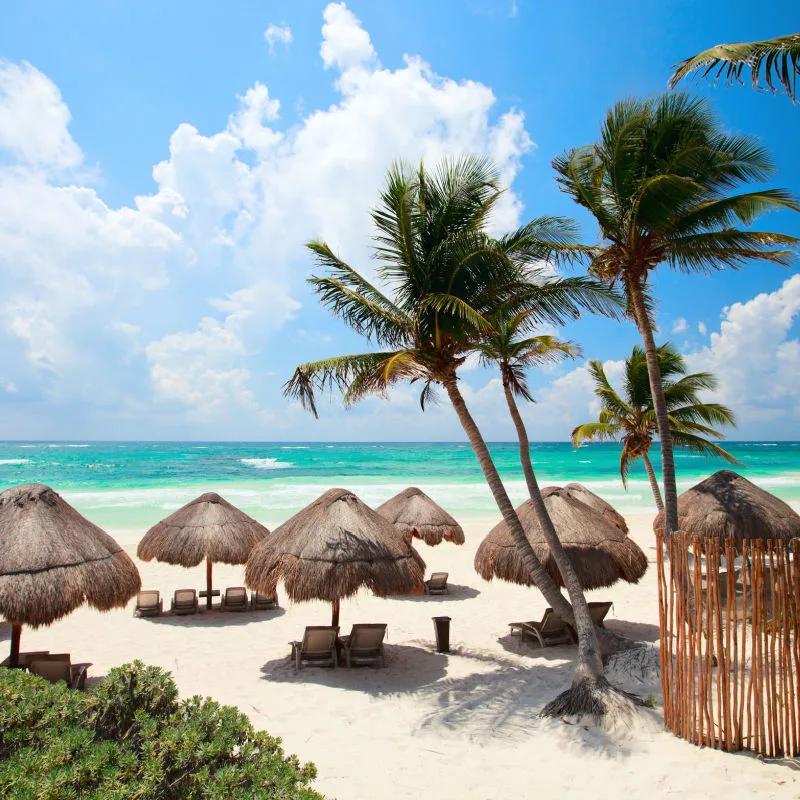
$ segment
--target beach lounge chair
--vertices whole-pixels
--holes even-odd
[[[199,607],[199,603],[195,589],[180,589],[182,590],[175,590],[171,605],[171,612],[176,615],[185,615],[198,613]]]
[[[587,604],[589,609],[592,621],[598,627],[604,628],[604,620],[613,604],[611,601],[605,601],[601,602],[590,602]]]
[[[434,595],[448,594],[449,592],[447,582],[449,574],[445,572],[437,572],[432,574],[431,578],[425,582],[425,594]]]
[[[44,678],[53,683],[63,680],[70,689],[84,689],[88,672],[89,663],[71,664],[70,654],[47,654],[29,661],[28,666],[29,672]]]
[[[279,607],[277,592],[271,595],[270,595],[255,591],[251,593],[250,602],[251,608],[255,610],[271,610]]]
[[[576,641],[575,637],[570,627],[556,614],[552,608],[547,608],[541,621],[515,622],[509,624],[512,632],[519,629],[521,641],[524,641],[526,636],[530,636],[538,641],[541,647],[567,643],[572,643]]]
[[[157,616],[161,614],[163,610],[163,601],[160,597],[160,592],[157,590],[145,590],[138,593],[136,604],[134,611],[134,616]]]
[[[353,624],[350,635],[340,639],[341,646],[346,660],[347,667],[352,668],[353,664],[374,664],[380,662],[380,666],[385,666],[384,648],[383,643],[387,629],[387,624],[362,624]]]
[[[245,611],[248,607],[247,591],[245,587],[228,587],[221,599],[221,609],[225,611]]]
[[[317,666],[338,666],[337,644],[339,627],[325,626],[306,626],[302,642],[296,641],[290,643],[292,648],[291,655],[295,665],[295,670],[299,671],[304,663]]]

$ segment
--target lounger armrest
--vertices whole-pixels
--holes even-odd
[[[81,690],[85,689],[85,686],[88,675],[88,669],[92,662],[87,662],[85,663],[75,664],[71,665],[71,682],[72,688]]]

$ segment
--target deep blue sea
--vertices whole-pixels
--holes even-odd
[[[492,519],[498,515],[470,445],[462,443],[313,443],[125,442],[1,442],[0,447],[0,490],[19,483],[38,482],[49,484],[92,521],[109,530],[144,530],[202,492],[215,491],[270,527],[279,524],[330,487],[348,487],[373,507],[409,485],[419,486],[459,519]],[[580,481],[624,512],[644,512],[655,508],[643,467],[634,468],[626,492],[618,474],[619,446],[615,444],[588,444],[576,449],[567,443],[535,443],[531,451],[541,485]],[[746,465],[736,470],[788,502],[800,503],[800,442],[726,442],[725,447]],[[516,443],[494,443],[490,448],[513,501],[520,502],[526,497]],[[679,490],[687,488],[727,464],[720,460],[679,452],[676,456]],[[660,461],[657,447],[651,452],[654,465]]]

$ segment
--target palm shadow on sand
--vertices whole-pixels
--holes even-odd
[[[224,628],[244,626],[268,621],[282,616],[287,612],[282,607],[262,612],[223,612],[217,609],[210,611],[202,611],[196,614],[186,615],[174,615],[168,612],[159,616],[138,618],[143,623],[153,623],[159,625],[167,625],[177,627]]]

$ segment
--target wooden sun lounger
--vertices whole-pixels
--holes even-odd
[[[248,607],[247,591],[245,587],[228,587],[221,599],[221,609],[225,611],[246,611]]]
[[[272,595],[268,595],[260,592],[252,591],[250,598],[250,602],[252,610],[271,610],[279,607],[279,604],[277,592]]]
[[[199,607],[199,601],[195,589],[183,589],[175,591],[171,605],[171,612],[176,615],[185,615],[198,613]]]
[[[136,604],[134,611],[134,616],[142,617],[147,616],[159,616],[163,610],[163,599],[160,598],[160,592],[157,590],[143,590],[138,593]]]
[[[387,624],[366,624],[362,623],[353,625],[350,636],[342,637],[339,641],[346,660],[347,667],[352,668],[353,664],[374,664],[378,663],[385,668],[384,646],[383,644],[387,629]]]
[[[447,584],[449,573],[443,572],[437,572],[432,574],[431,578],[424,582],[425,588],[425,593],[431,595],[449,594],[449,590]]]
[[[44,678],[53,683],[63,680],[70,689],[84,689],[90,663],[71,664],[70,654],[49,654],[28,661],[28,668],[31,673]]]
[[[594,601],[587,603],[592,621],[596,627],[605,628],[604,620],[613,605],[612,601]],[[570,630],[577,641],[577,633],[573,627],[569,625]]]
[[[338,663],[337,645],[339,628],[331,626],[306,626],[302,642],[298,641],[289,642],[292,648],[290,657],[293,659],[296,671],[300,670],[303,664],[337,667]]]
[[[570,627],[556,614],[552,608],[547,608],[541,621],[513,622],[509,624],[512,633],[517,629],[520,633],[520,639],[524,642],[526,636],[533,638],[543,647],[567,643],[574,643],[576,639]]]

